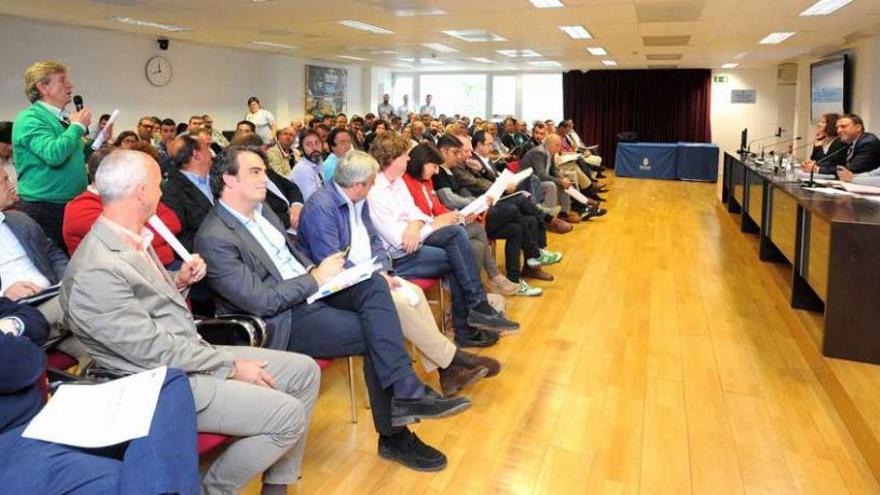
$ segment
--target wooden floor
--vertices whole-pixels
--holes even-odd
[[[565,252],[564,262],[550,269],[558,279],[546,285],[543,298],[510,300],[510,315],[526,329],[484,352],[504,362],[504,372],[465,391],[473,401],[472,409],[451,419],[423,422],[413,427],[421,438],[447,453],[450,465],[440,474],[418,474],[376,456],[376,437],[360,384],[359,424],[349,423],[348,388],[342,360],[326,371],[309,438],[302,484],[289,492],[303,494],[357,493],[552,494],[587,493],[714,494],[880,494],[880,488],[794,338],[817,320],[789,308],[784,268],[757,262],[756,241],[738,231],[737,219],[721,208],[714,184],[611,178],[609,215],[580,226],[567,236],[551,236],[551,248]],[[859,371],[880,383],[877,367]],[[722,266],[735,266],[738,276],[727,275]],[[259,482],[253,482],[246,493],[259,493]]]

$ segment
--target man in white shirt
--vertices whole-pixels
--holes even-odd
[[[403,103],[397,109],[397,115],[403,118],[407,117],[412,111],[409,101],[409,97],[406,93],[403,96]]]
[[[425,100],[425,104],[421,106],[419,110],[419,114],[423,115],[424,114],[428,114],[432,117],[436,116],[436,108],[432,104],[432,95],[428,94]]]
[[[472,346],[472,342],[487,341],[486,332],[479,333],[478,329],[496,332],[510,332],[519,330],[519,324],[509,319],[489,306],[479,274],[479,269],[468,239],[468,234],[460,224],[461,218],[456,211],[434,217],[428,216],[417,207],[402,177],[408,161],[409,141],[395,133],[387,133],[378,137],[370,152],[380,165],[380,170],[368,195],[371,220],[392,260],[395,272],[405,278],[432,278],[445,277],[449,280],[453,303],[453,322],[457,342],[461,347]]]
[[[383,94],[383,102],[378,106],[377,111],[380,120],[388,120],[394,113],[394,108],[390,101],[390,94]]]

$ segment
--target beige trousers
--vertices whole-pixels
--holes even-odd
[[[418,297],[418,302],[414,307],[400,289],[392,291],[392,297],[398,312],[404,337],[415,346],[419,352],[422,364],[426,372],[430,372],[438,368],[446,368],[451,363],[457,347],[447,338],[443,335],[435,320],[423,291],[417,286],[398,277],[402,284],[406,285]]]

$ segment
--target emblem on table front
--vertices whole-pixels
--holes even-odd
[[[639,167],[640,170],[645,171],[649,171],[652,169],[649,158],[645,157],[644,157],[642,161],[642,163]]]

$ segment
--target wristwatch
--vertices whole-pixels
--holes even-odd
[[[0,322],[7,321],[11,323],[16,336],[21,336],[25,330],[25,326],[23,322],[20,318],[16,317],[7,317],[3,318],[0,318]]]

